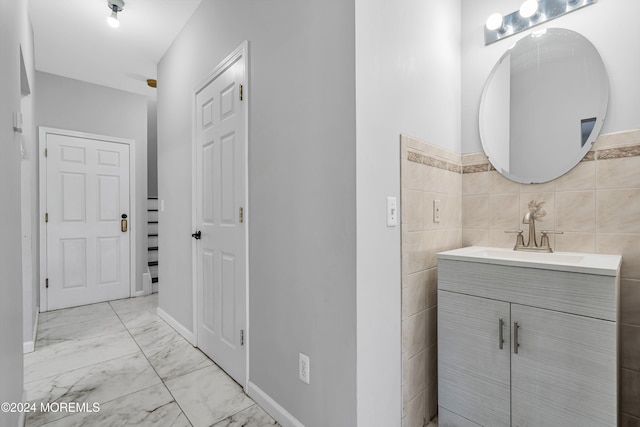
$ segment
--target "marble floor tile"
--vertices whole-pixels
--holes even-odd
[[[217,366],[213,365],[172,380],[166,382],[167,387],[191,423],[196,427],[208,427],[254,405],[253,401],[245,395],[241,387],[231,379]]]
[[[82,339],[107,335],[113,333],[126,331],[125,327],[114,312],[112,316],[56,327],[39,329],[37,335],[36,347],[38,348],[66,341]]]
[[[24,382],[28,383],[40,379],[57,375],[61,373],[92,365],[139,352],[139,348],[128,332],[119,332],[104,336],[63,342],[43,347],[32,353],[26,354],[24,358]]]
[[[164,348],[175,343],[177,341],[185,341],[183,337],[178,334],[174,329],[161,319],[159,317],[158,320],[147,324],[144,326],[137,328],[131,328],[128,330],[143,351],[149,351],[160,348]]]
[[[99,406],[101,411],[92,413],[77,413],[44,425],[50,427],[83,427],[87,426],[96,427],[131,426],[142,427],[190,427],[191,425],[163,384],[159,384],[129,395],[114,400]]]
[[[110,317],[115,316],[115,313],[107,301],[103,303],[93,304],[89,305],[45,312],[39,314],[39,322],[38,331],[42,330],[61,327],[67,325],[80,323],[106,317]]]
[[[149,311],[155,314],[158,306],[158,294],[152,294],[147,296],[110,301],[109,303],[116,313],[122,313],[138,311],[143,311],[141,310]]]
[[[75,370],[26,384],[27,398],[30,403],[35,403],[40,408],[40,403],[59,402],[73,402],[93,404],[97,402],[102,404],[123,396],[142,390],[162,382],[141,352],[135,354],[114,359],[106,362]],[[28,414],[27,420],[30,427],[40,426],[48,422],[64,417],[65,413],[55,412],[36,412]]]
[[[158,374],[164,381],[185,375],[205,367],[209,367],[214,365],[212,361],[198,349],[194,347],[180,336],[175,336],[172,340],[165,345],[148,349],[142,349],[145,355]]]
[[[257,405],[254,405],[229,417],[213,425],[212,427],[257,427],[280,426],[277,422],[270,417],[264,410]]]
[[[148,325],[162,320],[158,315],[147,310],[142,310],[138,311],[126,311],[118,313],[117,315],[123,323],[127,329],[131,329],[143,327]]]

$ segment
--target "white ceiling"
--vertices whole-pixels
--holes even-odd
[[[60,75],[97,84],[155,97],[155,91],[146,85],[146,78],[156,78],[157,64],[202,0],[125,0],[124,10],[118,14],[121,27],[114,29],[105,22],[110,13],[106,0],[29,0],[29,10],[34,32],[36,70]]]

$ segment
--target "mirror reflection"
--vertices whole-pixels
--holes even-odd
[[[479,120],[481,141],[485,152],[493,166],[507,178],[523,183],[539,183],[552,180],[566,173],[578,163],[589,150],[599,133],[605,116],[608,100],[608,80],[603,62],[595,47],[584,37],[571,30],[552,28],[538,31],[520,40],[502,56],[489,76],[482,95]]]

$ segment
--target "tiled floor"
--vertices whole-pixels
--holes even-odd
[[[201,352],[192,346],[156,315],[157,294],[149,296],[103,303],[40,314],[36,351],[25,356],[25,384],[28,402],[34,404],[37,409],[48,402],[72,402],[80,404],[99,402],[99,412],[75,412],[69,411],[31,412],[27,414],[27,426],[71,427],[76,426],[171,426],[258,427],[279,425],[242,392],[242,388]]]

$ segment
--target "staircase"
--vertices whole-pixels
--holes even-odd
[[[147,205],[148,213],[148,264],[152,280],[152,293],[158,293],[158,198],[149,197]]]

